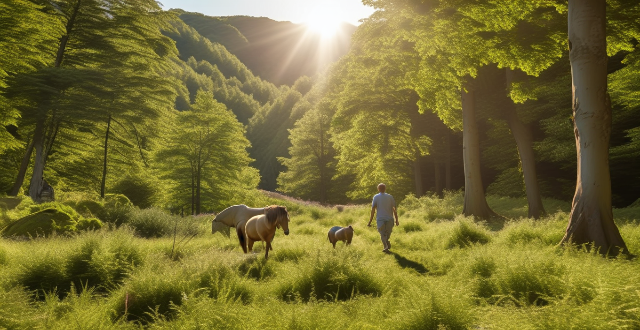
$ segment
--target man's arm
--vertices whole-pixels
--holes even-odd
[[[393,207],[393,213],[395,218],[395,222],[396,226],[399,226],[398,215],[397,216],[397,211],[396,207]]]
[[[372,206],[370,215],[370,219],[367,226],[371,227],[371,223],[375,214],[376,208],[376,206]]]

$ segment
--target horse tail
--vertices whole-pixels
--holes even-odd
[[[242,232],[241,228],[236,228],[236,232],[239,240],[239,243],[245,253],[247,253],[247,245],[245,239],[244,233]]]

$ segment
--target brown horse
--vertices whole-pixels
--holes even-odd
[[[254,242],[258,241],[262,241],[266,242],[265,255],[266,260],[268,257],[269,250],[273,250],[271,244],[277,228],[283,227],[282,228],[286,236],[289,234],[288,224],[289,220],[289,215],[285,207],[273,205],[265,208],[264,214],[251,217],[245,224],[244,237],[240,239],[240,243],[245,253],[251,252]]]
[[[251,208],[245,205],[234,205],[225,209],[216,215],[212,222],[212,234],[218,231],[222,224],[223,225],[236,228],[236,232],[240,240],[244,239],[244,228],[247,220],[253,216],[260,215],[265,213],[265,208]]]

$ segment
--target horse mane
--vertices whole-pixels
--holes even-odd
[[[276,223],[279,217],[286,217],[288,214],[286,207],[284,207],[276,205],[270,205],[272,206],[267,206],[264,210],[268,223],[272,225]]]

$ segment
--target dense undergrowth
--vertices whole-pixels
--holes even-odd
[[[0,328],[17,329],[125,328],[174,329],[230,328],[235,329],[387,328],[396,329],[607,329],[640,327],[640,261],[605,257],[573,248],[556,247],[566,227],[569,205],[560,201],[544,200],[549,216],[538,221],[526,219],[526,200],[491,197],[487,201],[507,221],[477,222],[461,216],[462,194],[450,193],[443,199],[408,196],[399,207],[400,225],[392,234],[392,254],[384,254],[376,229],[367,227],[368,206],[325,207],[263,196],[253,201],[254,205],[286,204],[291,214],[291,235],[276,234],[270,259],[264,261],[264,246],[256,243],[254,255],[243,255],[236,238],[210,233],[209,217],[174,217],[158,209],[111,209],[99,200],[99,206],[76,196],[74,202],[62,202],[80,214],[99,217],[106,224],[101,229],[25,240],[13,238],[0,238]],[[620,230],[632,254],[640,252],[640,208],[613,210]],[[351,247],[338,244],[334,250],[325,235],[332,225],[354,225],[355,235]],[[2,212],[4,226],[24,216],[28,207],[22,205]]]

